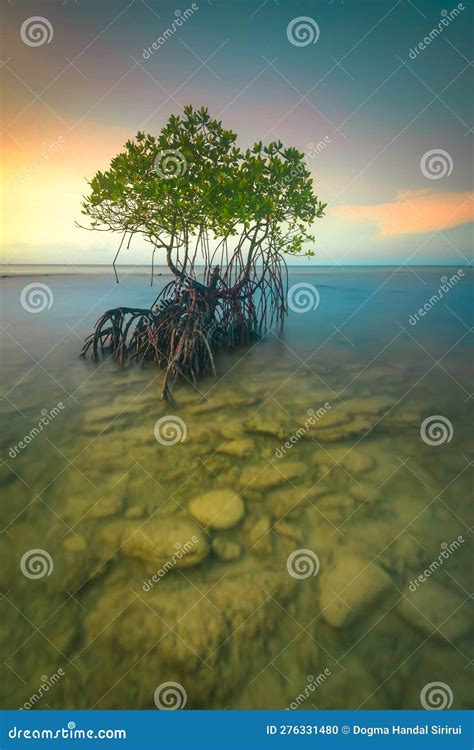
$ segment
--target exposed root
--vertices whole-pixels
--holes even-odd
[[[201,232],[194,254],[199,248],[206,262],[201,282],[197,280],[194,266],[195,258],[189,261],[189,242],[185,243],[185,257],[183,262],[172,261],[170,249],[167,253],[167,263],[175,277],[163,288],[150,309],[121,307],[106,311],[98,320],[94,330],[85,341],[80,355],[84,356],[92,349],[92,359],[97,360],[100,355],[112,354],[122,366],[127,360],[143,365],[148,362],[154,362],[164,370],[162,398],[170,398],[170,383],[177,378],[183,378],[195,385],[199,378],[211,372],[216,374],[215,355],[217,351],[251,343],[259,339],[266,330],[276,324],[281,330],[286,312],[286,297],[287,279],[285,263],[270,241],[263,252],[261,245],[267,233],[258,244],[254,235],[247,259],[243,257],[243,239],[230,255],[226,239],[211,254],[206,232]],[[220,265],[214,264],[214,258],[219,251]],[[182,241],[178,238],[178,248]]]
[[[268,294],[268,289],[254,290],[246,284],[230,290],[218,285],[204,286],[192,279],[174,279],[167,284],[149,310],[140,308],[120,307],[106,311],[98,320],[94,330],[85,340],[81,353],[83,357],[92,349],[92,358],[96,360],[102,355],[112,354],[121,365],[130,360],[142,365],[148,362],[154,362],[164,370],[162,398],[170,398],[170,382],[179,377],[196,384],[199,378],[210,372],[216,374],[215,353],[219,350],[249,344],[259,338],[268,319],[281,318],[284,312],[281,296],[275,292]]]

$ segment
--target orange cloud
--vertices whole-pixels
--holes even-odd
[[[456,192],[434,193],[429,189],[398,191],[396,201],[371,205],[344,205],[333,208],[332,213],[341,218],[372,222],[378,226],[379,236],[385,237],[406,234],[431,232],[446,229],[464,224],[474,220],[474,192]]]

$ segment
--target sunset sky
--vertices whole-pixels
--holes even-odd
[[[278,138],[306,153],[318,196],[329,205],[326,218],[317,224],[316,263],[329,265],[374,264],[465,264],[471,255],[473,210],[472,195],[472,4],[416,0],[321,0],[310,2],[259,0],[201,0],[197,3],[148,0],[38,0],[31,2],[2,0],[2,239],[4,263],[110,263],[119,238],[76,228],[87,180],[107,163],[139,129],[157,133],[171,113],[179,113],[185,104],[204,105],[228,127],[238,132],[241,146]],[[150,250],[138,242],[122,258],[123,263],[148,263]],[[28,38],[28,19],[41,16],[43,39]],[[312,41],[296,36],[299,17],[307,17]]]

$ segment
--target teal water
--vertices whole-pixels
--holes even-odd
[[[472,630],[470,531],[472,435],[472,271],[453,268],[307,268],[290,269],[290,314],[283,337],[273,330],[258,345],[218,356],[218,376],[203,379],[196,389],[184,382],[174,385],[174,406],[159,401],[160,375],[154,368],[121,370],[108,360],[97,364],[78,358],[82,340],[105,309],[121,304],[148,307],[165,279],[158,276],[151,290],[146,269],[122,268],[118,286],[111,272],[71,273],[71,269],[7,268],[1,281],[4,318],[2,340],[1,584],[2,706],[16,708],[28,703],[38,708],[154,708],[156,688],[168,682],[180,683],[188,708],[419,708],[424,687],[436,681],[453,708],[469,707]],[[25,287],[40,284],[39,297]]]

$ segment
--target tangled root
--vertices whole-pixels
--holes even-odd
[[[84,357],[92,348],[92,358],[96,360],[102,355],[112,354],[122,366],[128,360],[143,364],[154,361],[164,372],[161,397],[166,399],[170,398],[169,382],[180,376],[196,385],[198,378],[210,372],[216,373],[214,355],[217,350],[242,345],[246,345],[258,339],[267,313],[267,305],[260,304],[256,307],[252,294],[245,289],[233,290],[213,289],[202,285],[191,279],[184,282],[180,279],[175,279],[166,285],[150,309],[120,307],[106,311],[97,321],[94,331],[86,338],[81,353]]]

